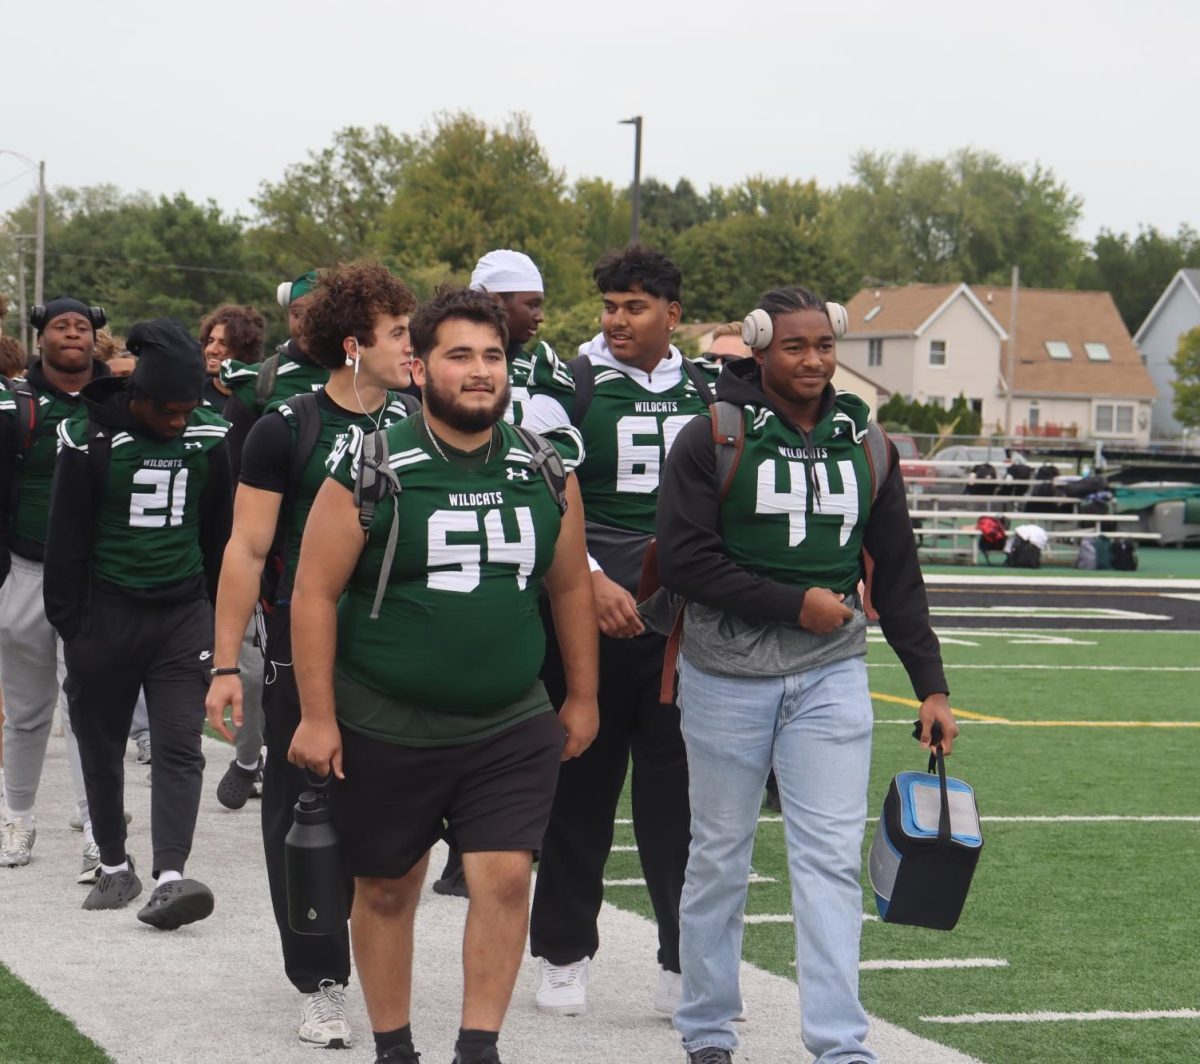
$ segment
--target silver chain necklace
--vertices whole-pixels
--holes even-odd
[[[449,463],[449,459],[443,450],[436,435],[431,430],[426,420],[422,418],[422,423],[427,437],[443,461]],[[486,454],[484,460],[484,464],[490,461],[495,437],[495,429],[490,435]]]

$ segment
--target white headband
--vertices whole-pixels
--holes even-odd
[[[472,274],[470,289],[492,293],[535,292],[544,293],[543,279],[537,267],[529,256],[513,250],[501,249],[488,252],[478,262]]]

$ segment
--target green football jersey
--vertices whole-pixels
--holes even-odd
[[[728,493],[720,508],[721,532],[729,558],[747,570],[778,581],[804,587],[827,587],[836,593],[853,592],[861,575],[861,548],[871,502],[871,470],[864,440],[869,412],[862,400],[849,393],[839,393],[833,410],[810,433],[811,447],[806,447],[803,437],[765,407],[744,406],[745,445]]]
[[[44,545],[48,524],[51,486],[58,452],[58,426],[79,409],[81,401],[78,397],[37,392],[38,409],[32,443],[20,459],[16,470],[17,492],[15,510],[10,516],[12,535],[17,538]],[[0,415],[17,421],[17,400],[9,390],[0,389]]]
[[[94,577],[130,589],[156,588],[178,583],[203,571],[203,559],[200,544],[200,503],[208,478],[210,451],[221,443],[230,425],[209,408],[200,407],[193,411],[182,436],[164,441],[139,433],[120,431],[113,432],[103,497],[98,504],[91,562]],[[58,437],[62,447],[88,452],[88,415],[82,408],[59,426]]]
[[[328,382],[329,370],[314,363],[294,360],[286,354],[280,353],[276,377],[271,395],[260,408],[256,397],[255,388],[261,363],[249,364],[230,359],[222,363],[219,373],[220,383],[248,410],[258,416],[272,410],[292,396],[305,392],[316,391]]]
[[[321,421],[320,430],[312,450],[301,473],[294,497],[286,498],[283,505],[285,512],[279,517],[286,531],[285,573],[294,574],[298,563],[303,530],[316,495],[327,475],[326,462],[339,437],[346,435],[352,426],[368,432],[376,427],[374,417],[363,414],[355,416],[346,411],[327,409],[318,404]],[[387,428],[405,418],[406,410],[402,402],[390,392],[381,415],[380,425]],[[284,417],[292,431],[294,447],[298,430],[298,418],[285,400],[275,410]]]
[[[707,408],[707,402],[685,372],[675,386],[663,392],[651,392],[626,373],[596,362],[593,398],[579,426],[587,458],[578,468],[578,478],[588,521],[636,533],[653,534],[661,467],[680,429]],[[548,355],[540,351],[534,357],[529,389],[531,395],[546,394],[559,401],[570,417],[574,414],[575,383],[566,365],[549,350]],[[720,369],[712,363],[696,361],[712,384]]]
[[[504,419],[516,424],[521,424],[524,416],[524,407],[530,396],[529,386],[534,360],[540,355],[543,359],[552,358],[557,359],[552,347],[544,342],[539,341],[531,350],[522,350],[509,364],[509,382],[511,389],[511,406]]]
[[[396,504],[391,494],[377,504],[363,553],[338,606],[337,671],[354,683],[440,717],[478,718],[509,707],[527,716],[549,707],[538,678],[546,646],[538,610],[540,580],[552,562],[562,518],[542,476],[530,468],[531,455],[513,427],[501,421],[494,455],[471,469],[446,461],[431,443],[422,418],[412,417],[388,428],[389,464],[400,480],[398,541],[378,620],[369,619]],[[352,491],[357,475],[363,433],[355,427],[334,449],[329,458],[330,475]],[[361,704],[340,702],[338,713],[351,727],[402,742],[412,736],[382,734],[386,725],[356,717]],[[536,684],[538,693],[534,704],[527,697]],[[466,719],[459,727],[469,733],[473,723]]]

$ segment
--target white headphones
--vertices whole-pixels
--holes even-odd
[[[753,350],[762,350],[769,346],[773,336],[773,323],[770,315],[765,309],[757,308],[748,314],[742,323],[742,339]],[[825,310],[830,322],[835,339],[839,339],[845,335],[848,330],[848,313],[843,305],[833,302],[825,302]]]
[[[276,293],[276,299],[278,304],[285,309],[290,305],[293,282],[289,281],[284,281],[278,285]]]

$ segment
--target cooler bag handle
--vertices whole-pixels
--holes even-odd
[[[947,779],[941,742],[943,737],[940,722],[934,721],[931,728],[931,740],[928,773],[936,772],[939,778],[940,801],[939,825],[937,838],[938,848],[944,851],[950,849],[952,838]],[[916,721],[914,727],[913,737],[919,739],[922,730],[920,721]]]

